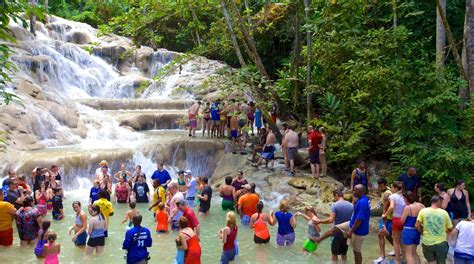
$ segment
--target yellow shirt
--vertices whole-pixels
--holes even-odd
[[[12,228],[12,224],[13,218],[11,214],[8,212],[15,209],[13,205],[8,202],[0,201],[0,231],[3,231],[8,230]]]
[[[156,188],[154,193],[153,198],[152,204],[156,204],[158,202],[158,198],[160,198],[162,203],[165,204],[166,202],[166,192],[163,187],[164,186],[158,186],[160,187]],[[153,212],[156,212],[158,208],[157,204],[156,206],[152,208]]]
[[[100,210],[100,211],[106,219],[107,221],[109,220],[109,216],[112,212],[113,214],[113,207],[111,202],[104,198],[101,198],[94,202],[95,205],[99,206]]]
[[[445,210],[438,208],[439,209],[429,208],[424,208],[418,213],[417,221],[420,221],[423,226],[423,231],[421,239],[424,245],[430,246],[442,243],[447,241],[447,237],[446,233],[447,229],[453,228],[450,218],[448,214]]]
[[[388,208],[390,202],[388,198],[392,193],[390,189],[391,188],[387,188],[381,195],[383,211],[386,208]],[[388,215],[387,216],[387,220],[391,220],[393,217],[393,212]],[[387,200],[383,199],[387,196]],[[388,203],[387,207],[386,207],[386,203]]]

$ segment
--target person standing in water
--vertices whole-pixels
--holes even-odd
[[[122,177],[125,179],[125,182],[131,181],[132,179],[133,174],[129,171],[126,170],[126,167],[124,163],[122,163],[120,167],[120,170],[114,174],[114,179],[117,181],[119,181],[121,176]]]
[[[196,190],[197,184],[196,177],[195,179],[192,175],[192,171],[191,170],[187,170],[185,173],[186,181],[187,179],[186,194],[186,200],[188,204],[189,207],[194,208],[195,204]]]
[[[317,240],[320,236],[321,229],[318,223],[316,222],[320,219],[317,217],[316,210],[312,207],[306,207],[305,209],[305,213],[301,213],[299,212],[294,216],[301,216],[305,218],[308,222],[308,239],[304,242],[303,249],[304,251],[312,253],[313,252],[318,248],[318,244]]]
[[[189,137],[195,137],[195,133],[197,126],[198,114],[201,102],[195,101],[188,111],[189,127]]]
[[[257,214],[257,205],[260,200],[259,196],[255,193],[255,184],[251,183],[253,184],[247,184],[243,186],[243,194],[238,200],[238,213],[240,214],[241,218],[241,224],[245,226],[249,226],[251,218],[256,212]]]
[[[189,227],[188,220],[184,217],[180,217],[179,220],[180,233],[178,237],[177,246],[178,250],[183,250],[185,253],[184,264],[201,264],[201,248],[199,240],[192,228]]]
[[[86,245],[87,237],[87,216],[85,212],[81,209],[81,203],[78,201],[74,201],[72,205],[73,209],[76,214],[75,219],[73,226],[69,229],[69,235],[74,229],[74,235],[72,238],[72,240],[76,246],[80,247]]]
[[[161,185],[162,186],[163,186],[166,191],[168,187],[168,185],[172,180],[169,173],[165,168],[164,170],[164,165],[162,162],[158,162],[157,164],[157,168],[151,177],[152,180],[157,179],[158,179]]]
[[[139,213],[132,217],[133,228],[129,229],[125,234],[125,238],[122,245],[122,249],[127,250],[126,259],[127,263],[134,264],[146,264],[150,258],[147,248],[152,246],[152,241],[151,234],[149,229],[141,225],[142,221],[142,217]]]
[[[403,183],[399,181],[395,181],[392,185],[392,189],[393,193],[389,197],[390,204],[388,209],[382,216],[383,219],[387,219],[389,215],[392,215],[392,228],[393,246],[395,253],[395,262],[396,264],[400,263],[400,261],[402,254],[401,238],[403,227],[403,223],[401,219],[405,206],[405,202],[402,194],[403,190]]]
[[[223,244],[223,250],[220,261],[221,264],[227,264],[235,259],[236,253],[236,242],[238,230],[236,216],[234,212],[228,212],[226,218],[226,227],[222,228],[219,232],[219,236]]]
[[[368,194],[369,191],[371,186],[370,177],[368,172],[366,168],[366,162],[362,160],[358,160],[358,167],[352,171],[351,178],[351,189],[354,193],[354,189],[356,185],[360,184],[364,186]]]
[[[125,214],[124,218],[121,222],[122,225],[128,221],[128,227],[131,228],[133,223],[132,224],[132,219],[137,215],[139,215],[139,213],[137,209],[136,208],[136,203],[134,202],[130,202],[129,204],[129,208],[130,208]]]
[[[96,204],[95,204],[90,207],[90,211],[91,217],[89,221],[88,228],[89,239],[88,240],[85,252],[86,255],[91,255],[95,250],[97,254],[101,254],[104,250],[106,233],[105,233],[108,228],[107,220],[101,212],[101,208]]]
[[[267,244],[270,240],[270,235],[267,224],[270,224],[270,216],[264,213],[263,210],[264,206],[262,201],[259,201],[256,206],[257,212],[251,216],[250,227],[254,229],[254,243],[259,244]]]
[[[44,264],[59,264],[59,257],[61,245],[58,243],[56,243],[57,237],[56,233],[52,232],[48,234],[47,241],[48,242],[44,247]]]
[[[235,188],[231,185],[232,183],[232,177],[228,175],[225,179],[225,184],[220,187],[220,192],[219,190],[220,195],[222,198],[222,203],[221,205],[223,210],[231,210],[231,211],[235,210],[234,203]]]
[[[208,185],[208,180],[207,176],[203,176],[201,180],[204,186],[202,192],[197,196],[200,202],[199,209],[199,213],[204,215],[208,215],[211,207],[212,192],[212,188]]]
[[[381,195],[382,211],[386,218],[381,218],[379,224],[378,240],[379,244],[380,255],[378,259],[374,260],[374,263],[378,263],[383,261],[386,257],[385,250],[385,238],[391,244],[393,245],[392,230],[392,217],[393,219],[392,213],[387,213],[390,205],[390,200],[389,198],[392,194],[391,190],[388,186],[387,180],[384,178],[380,178],[377,182],[379,191]]]
[[[278,246],[292,246],[295,240],[295,235],[294,228],[296,228],[297,220],[295,216],[289,211],[290,209],[286,200],[282,200],[280,203],[279,210],[275,214],[272,210],[270,213],[270,225],[274,226],[278,222],[278,228],[277,237],[276,241]]]
[[[8,247],[13,244],[13,228],[12,224],[15,214],[16,216],[16,211],[14,207],[11,203],[3,201],[5,195],[2,189],[0,187],[0,246]]]
[[[99,199],[93,203],[95,204],[93,205],[97,205],[100,209],[101,216],[103,216],[107,222],[108,224],[109,220],[109,216],[113,216],[114,212],[112,203],[110,203],[107,199],[107,191],[102,189],[99,193]],[[106,238],[108,236],[107,227],[106,226],[104,234]]]
[[[420,242],[420,233],[415,227],[417,217],[421,209],[425,208],[423,204],[417,202],[417,197],[413,192],[409,191],[403,194],[405,201],[407,205],[404,209],[403,214],[401,220],[404,224],[402,235],[402,245],[404,245],[405,255],[405,259],[407,262],[407,264],[421,264],[420,258],[417,252],[417,247]]]
[[[163,187],[164,186],[161,186],[159,181],[158,179],[154,179],[152,185],[153,183],[154,191],[152,205],[148,208],[149,212],[151,210],[153,211],[153,215],[155,218],[155,213],[157,212],[158,206],[161,203],[165,204],[166,202],[166,192]]]
[[[143,176],[139,176],[138,178],[138,182],[136,183],[135,184],[133,189],[134,191],[136,203],[148,203],[149,201],[149,189],[148,185],[145,181],[144,177]]]

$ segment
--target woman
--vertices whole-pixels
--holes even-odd
[[[23,207],[19,208],[16,214],[16,222],[20,240],[21,240],[20,245],[22,246],[31,245],[35,245],[37,240],[39,231],[42,224],[42,216],[36,208],[33,208],[34,202],[33,197],[27,196],[23,202]]]
[[[47,203],[49,199],[48,193],[47,190],[47,186],[48,182],[41,182],[39,190],[38,190],[35,191],[35,198],[37,203],[36,208],[37,206],[38,211],[42,216],[46,216],[47,214]]]
[[[450,201],[452,206],[453,212],[453,225],[455,226],[461,219],[465,219],[470,218],[471,212],[471,208],[469,200],[469,195],[467,190],[465,190],[465,184],[463,180],[459,179],[456,182],[456,187],[449,189],[447,193],[450,197]]]
[[[211,114],[210,103],[208,102],[206,102],[205,106],[202,113],[203,117],[203,120],[202,127],[203,125],[202,134],[204,138],[206,130],[207,128],[208,136],[209,137],[210,137],[211,127]]]
[[[370,178],[369,174],[366,168],[366,162],[362,160],[358,160],[358,167],[352,171],[351,178],[351,190],[353,191],[355,186],[359,184],[361,184],[365,186],[368,194],[369,190],[369,187],[371,187]]]
[[[270,224],[270,218],[267,214],[263,213],[263,210],[264,206],[262,200],[257,203],[256,209],[257,207],[257,213],[253,214],[251,218],[250,227],[254,229],[254,243],[259,244],[267,244],[270,240],[270,235],[267,224]]]
[[[198,239],[194,231],[189,226],[188,220],[184,217],[180,217],[179,220],[180,233],[178,237],[179,242],[177,244],[179,243],[178,250],[185,250],[185,259],[184,264],[201,264],[201,247]]]
[[[460,221],[454,230],[452,235],[456,240],[454,251],[454,264],[470,264],[474,263],[474,241],[473,237],[474,233],[474,222],[472,218]]]
[[[231,211],[227,213],[226,220],[226,227],[222,228],[219,232],[219,236],[223,244],[223,250],[220,261],[221,264],[227,264],[235,259],[236,253],[236,241],[238,230],[237,221],[235,213]]]
[[[178,191],[184,193],[185,193],[187,189],[186,186],[188,185],[188,181],[184,174],[184,171],[179,171],[177,180],[178,184]]]
[[[322,137],[321,142],[319,145],[319,156],[321,171],[321,176],[325,176],[327,172],[327,167],[325,151],[326,149],[326,130],[324,127],[320,127],[322,128],[319,128],[319,132]]]
[[[313,252],[318,248],[318,244],[317,240],[320,236],[321,229],[319,225],[314,223],[320,219],[317,217],[316,210],[312,207],[306,207],[305,209],[305,213],[301,213],[299,212],[295,215],[297,216],[301,216],[305,218],[308,222],[308,239],[304,242],[303,249],[304,251],[309,252]]]
[[[97,255],[103,252],[105,244],[105,232],[108,228],[106,219],[105,218],[100,211],[100,207],[94,204],[90,208],[90,213],[92,217],[89,222],[88,229],[89,239],[87,243],[86,250],[86,255],[91,255],[95,248]]]
[[[107,174],[106,174],[102,176],[104,177],[103,178],[100,184],[100,189],[102,190],[106,190],[108,194],[106,198],[109,202],[110,200],[110,195],[112,192],[112,184],[110,178],[111,177]]]
[[[382,216],[383,219],[387,219],[387,216],[392,214],[392,230],[393,246],[395,253],[395,263],[400,263],[401,253],[402,255],[401,241],[401,237],[403,229],[403,223],[401,220],[405,207],[405,202],[402,194],[403,190],[403,182],[399,181],[395,181],[392,185],[392,193],[389,197],[390,204],[386,212]]]
[[[416,230],[415,225],[418,214],[420,210],[424,208],[423,204],[417,202],[417,197],[413,192],[409,191],[403,194],[404,200],[407,205],[404,209],[401,219],[401,221],[403,224],[402,239],[401,241],[404,248],[405,255],[405,259],[407,262],[407,264],[420,264],[421,262],[420,258],[417,252],[417,247],[420,242],[420,233]]]
[[[44,264],[59,264],[60,244],[56,243],[57,235],[53,232],[52,232],[48,235],[47,239],[48,243],[45,245],[44,250],[44,254],[45,258],[44,260]]]
[[[258,108],[256,108],[255,111],[255,125],[257,129],[258,134],[260,135],[262,131],[261,132],[262,124],[262,114],[260,109]]]
[[[37,243],[34,249],[34,254],[35,254],[37,258],[43,258],[44,256],[44,246],[47,242],[47,238],[49,233],[49,229],[51,225],[51,223],[49,220],[45,220],[42,222],[42,226],[38,234],[38,238]]]
[[[115,198],[116,202],[121,203],[128,203],[131,192],[129,184],[128,184],[123,176],[119,176],[119,181],[115,186]]]
[[[232,177],[228,175],[225,179],[225,185],[220,186],[220,195],[222,198],[222,203],[221,205],[223,210],[235,210],[234,204],[234,200],[235,188],[231,185],[232,183]]]
[[[277,246],[290,246],[294,244],[295,238],[295,234],[294,229],[297,225],[297,221],[295,216],[289,212],[289,208],[287,200],[281,200],[279,207],[279,211],[275,213],[271,210],[270,217],[270,225],[274,226],[278,221]]]
[[[450,197],[447,193],[446,191],[446,187],[444,183],[436,183],[434,189],[437,194],[441,197],[443,201],[442,204],[442,209],[445,209],[448,213],[450,216],[452,220],[453,218],[453,212],[452,205],[450,202]]]
[[[85,212],[81,209],[81,203],[78,201],[74,201],[72,204],[73,209],[76,214],[75,219],[73,226],[69,229],[69,233],[70,235],[73,229],[74,231],[74,236],[72,237],[72,241],[74,242],[76,246],[80,247],[86,245],[87,237],[87,231],[86,233],[87,225],[87,216]]]

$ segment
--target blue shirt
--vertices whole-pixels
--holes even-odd
[[[127,250],[127,263],[131,264],[132,263],[137,263],[147,259],[149,255],[147,248],[152,246],[152,240],[149,229],[145,227],[133,227],[126,232],[124,242],[123,240],[123,245],[122,249]]]
[[[100,187],[92,187],[90,191],[90,196],[89,196],[91,200],[91,204],[93,204],[96,200],[100,199],[98,197],[99,190],[100,192]]]
[[[155,171],[151,177],[152,180],[158,179],[160,183],[160,185],[164,186],[165,190],[167,187],[163,185],[168,181],[171,180],[171,177],[169,173],[166,169],[163,169],[161,172],[158,170]]]
[[[406,191],[411,191],[415,194],[416,194],[415,189],[416,189],[420,186],[421,182],[420,178],[416,175],[414,175],[410,177],[407,173],[404,173],[400,175],[397,180],[403,182]]]
[[[279,211],[275,213],[275,216],[278,222],[278,234],[283,235],[294,233],[294,230],[292,226],[291,225],[290,221],[292,217],[292,214],[288,212],[284,212]]]
[[[219,107],[217,103],[214,103],[211,107],[211,119],[217,121],[219,121],[220,120]]]
[[[356,221],[357,220],[361,220],[361,222],[359,226],[354,232],[354,234],[361,236],[365,236],[369,233],[370,211],[370,205],[368,197],[364,195],[364,196],[360,197],[355,204],[354,208],[354,212],[351,218],[350,223],[350,227],[351,229]]]

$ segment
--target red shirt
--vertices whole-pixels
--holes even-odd
[[[317,151],[322,140],[322,136],[320,135],[318,131],[314,131],[308,136],[309,146],[309,151]]]
[[[191,208],[187,207],[183,212],[183,216],[188,220],[189,226],[192,230],[193,229],[200,224],[199,221],[195,215]]]

